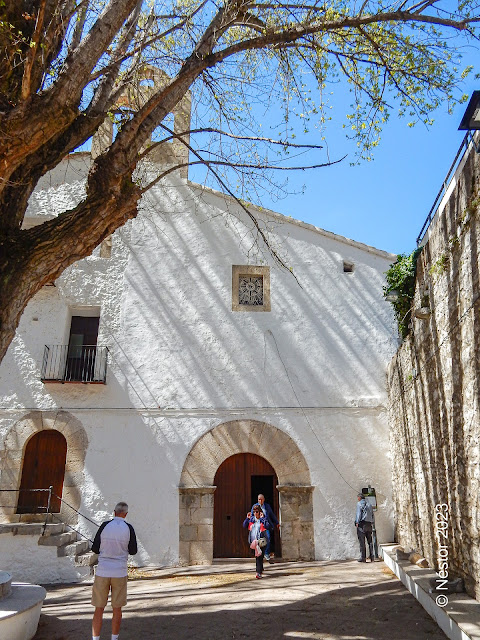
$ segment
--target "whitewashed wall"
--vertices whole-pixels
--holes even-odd
[[[287,432],[298,445],[309,465],[313,485],[316,552],[317,558],[347,558],[358,554],[353,521],[357,490],[369,483],[378,489],[380,508],[376,519],[381,541],[393,539],[393,524],[385,382],[386,367],[398,345],[390,306],[382,299],[383,274],[394,257],[270,212],[256,211],[273,244],[291,267],[301,286],[290,273],[276,268],[268,251],[259,244],[238,205],[231,200],[175,177],[168,187],[156,188],[144,199],[142,215],[114,235],[112,258],[99,258],[99,252],[69,268],[53,287],[46,287],[27,305],[15,339],[0,369],[0,435],[2,439],[28,410],[67,410],[83,424],[88,440],[81,511],[99,521],[108,516],[118,498],[130,503],[129,519],[136,527],[140,544],[139,563],[174,564],[178,559],[178,482],[186,456],[199,437],[214,426],[233,419],[248,418],[264,421]],[[67,344],[71,315],[84,305],[101,307],[98,344],[110,347],[107,385],[45,385],[39,380],[44,344]],[[43,180],[42,187],[32,197],[28,214],[39,221],[78,201],[83,196],[83,178],[89,162],[88,154],[76,154]],[[232,264],[271,265],[271,312],[231,312]],[[343,273],[343,259],[355,264],[354,274]]]

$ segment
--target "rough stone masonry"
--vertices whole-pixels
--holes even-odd
[[[424,554],[432,567],[438,568],[446,546],[449,577],[463,576],[469,594],[478,598],[480,594],[479,517],[479,459],[480,307],[479,294],[480,188],[480,155],[471,148],[457,169],[455,185],[444,207],[440,209],[429,231],[428,240],[417,262],[416,290],[413,303],[411,331],[394,358],[388,370],[389,400],[397,540],[406,548],[413,548]]]

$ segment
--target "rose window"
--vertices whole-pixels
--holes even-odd
[[[263,287],[263,276],[240,276],[239,281],[239,305],[260,306],[264,304]]]

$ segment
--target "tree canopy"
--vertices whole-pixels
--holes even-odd
[[[454,8],[449,0],[360,0],[295,0],[291,1],[249,0],[0,0],[0,127],[2,142],[0,154],[0,359],[8,347],[27,302],[42,286],[58,277],[69,264],[90,254],[99,243],[137,213],[139,200],[150,184],[135,177],[136,168],[171,141],[186,150],[182,164],[202,163],[225,190],[234,189],[228,182],[231,167],[247,187],[259,172],[269,185],[272,172],[294,166],[293,156],[304,149],[322,146],[317,133],[309,146],[295,143],[295,117],[304,128],[327,125],[327,94],[342,77],[350,84],[353,93],[352,110],[346,117],[348,129],[357,142],[359,155],[368,158],[379,139],[381,129],[395,108],[410,121],[429,122],[433,110],[444,102],[451,106],[463,98],[460,85],[470,66],[461,67],[461,47],[476,46],[475,24],[480,20],[478,3],[467,0]],[[28,199],[41,177],[98,132],[104,141],[94,155],[87,180],[85,197],[77,206],[31,229],[22,229]],[[192,99],[194,117],[176,120],[174,130],[167,119],[180,103]],[[159,183],[175,166],[148,178]],[[281,117],[271,115],[276,104]],[[312,166],[324,166],[322,159]]]

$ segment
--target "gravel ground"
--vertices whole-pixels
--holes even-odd
[[[129,601],[125,607],[120,640],[223,640],[253,638],[260,640],[301,639],[320,640],[444,640],[446,636],[398,580],[382,562],[361,564],[356,562],[279,563],[267,565],[263,580],[255,580],[254,562],[220,562],[208,567],[150,570],[141,569],[133,571],[128,585]],[[48,591],[35,640],[78,640],[91,638],[91,582],[78,585],[44,585]],[[109,604],[106,608],[102,638],[109,640],[111,611]]]

